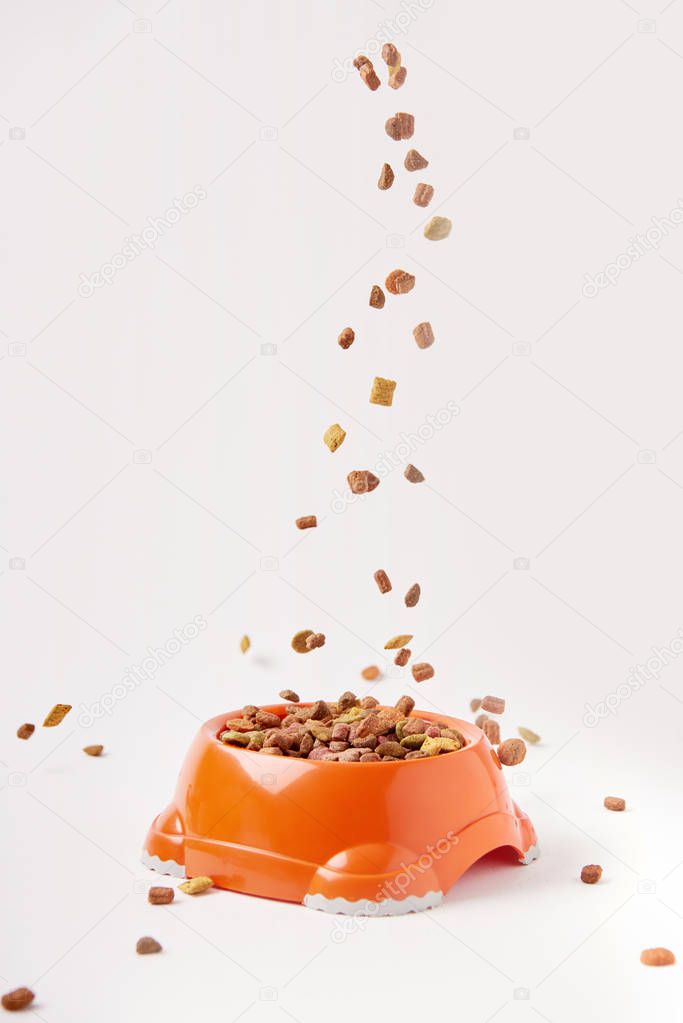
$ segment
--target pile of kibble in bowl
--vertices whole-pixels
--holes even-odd
[[[225,730],[218,735],[222,742],[266,754],[316,760],[362,763],[420,759],[457,751],[467,744],[462,733],[441,723],[409,716],[414,709],[414,699],[403,695],[393,708],[382,706],[371,695],[360,699],[350,692],[346,692],[335,702],[317,701],[313,704],[299,705],[299,697],[292,690],[285,690],[279,695],[287,701],[284,717],[254,706],[244,706],[241,716],[225,721]]]

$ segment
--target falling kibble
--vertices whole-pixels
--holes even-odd
[[[449,218],[438,216],[434,216],[426,223],[423,233],[425,238],[436,241],[445,239],[449,236],[452,228],[452,223]]]
[[[246,634],[241,637],[240,643],[240,651],[244,654],[250,649],[251,643],[249,638]]]
[[[301,630],[294,635],[291,641],[291,646],[296,652],[301,654],[309,652],[310,649],[307,645],[307,640],[314,635],[313,630]]]
[[[400,634],[391,638],[385,643],[384,648],[386,650],[391,650],[398,649],[407,645],[413,638],[413,634]]]
[[[18,1011],[28,1007],[33,1001],[35,997],[34,993],[27,987],[20,987],[9,992],[3,995],[1,1001],[2,1007],[9,1011]]]
[[[55,727],[59,725],[72,708],[71,705],[63,704],[56,704],[46,717],[43,723],[43,727]]]
[[[529,744],[534,745],[540,742],[541,738],[538,734],[531,730],[522,726],[518,726],[518,731],[521,737]]]
[[[149,936],[139,938],[136,944],[136,952],[141,955],[154,954],[162,951],[162,946],[157,940]]]
[[[100,744],[92,744],[94,745],[89,745],[83,748],[83,752],[92,757],[99,757],[103,751],[104,747]]]
[[[640,962],[645,965],[655,967],[672,965],[676,963],[674,953],[668,949],[663,947],[654,948],[643,950],[640,955]]]
[[[28,740],[33,734],[35,730],[35,725],[32,723],[23,723],[17,730],[16,734],[18,738],[24,740]]]
[[[376,665],[372,665],[367,667],[362,670],[361,675],[366,681],[374,681],[379,678],[380,674],[380,670]]]

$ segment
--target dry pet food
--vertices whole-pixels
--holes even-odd
[[[609,796],[604,798],[604,805],[608,810],[620,812],[625,810],[626,803],[624,798],[618,797],[613,797]]]
[[[340,447],[346,437],[346,433],[339,424],[332,424],[325,432],[323,436],[324,441],[328,448],[333,453]]]
[[[391,591],[392,585],[387,574],[383,569],[375,570],[374,577],[375,581],[380,591],[380,593],[385,594]]]
[[[394,659],[394,663],[398,666],[401,667],[405,666],[408,662],[411,655],[411,651],[408,647],[404,647],[398,651]]]
[[[488,718],[482,723],[482,730],[491,744],[492,745],[498,745],[500,742],[500,727],[497,721]]]
[[[433,330],[429,322],[422,322],[413,329],[413,335],[417,344],[420,349],[425,349],[431,346],[435,341]]]
[[[279,692],[279,696],[287,702],[296,703],[300,702],[300,698],[297,693],[290,689],[285,689]]]
[[[384,163],[382,167],[378,181],[378,188],[381,190],[388,190],[394,182],[395,176],[391,167],[388,163]]]
[[[506,766],[514,766],[522,762],[526,755],[526,746],[522,739],[506,739],[498,748],[498,755],[500,762]]]
[[[478,715],[474,722],[476,726],[483,729],[483,726],[486,721],[490,720],[486,714],[483,713]]]
[[[404,600],[406,606],[410,608],[416,606],[419,601],[421,593],[421,589],[419,584],[415,582],[409,589],[405,595]]]
[[[536,733],[529,729],[518,725],[518,731],[520,735],[525,741],[526,743],[534,745],[540,742],[540,736]]]
[[[374,69],[372,62],[365,55],[360,55],[353,60],[354,65],[358,70],[363,81],[371,91],[376,91],[380,85],[380,81]]]
[[[423,233],[425,238],[429,240],[443,240],[449,236],[452,228],[452,223],[449,218],[438,216],[433,216],[425,226]]]
[[[434,187],[426,183],[419,183],[416,187],[412,202],[421,207],[427,207],[431,201],[434,195]]]
[[[373,285],[371,291],[369,301],[369,305],[374,308],[380,309],[384,307],[386,299],[384,293],[379,285]]]
[[[317,517],[314,515],[308,515],[296,519],[295,523],[298,529],[303,530],[317,527]]]
[[[596,864],[591,864],[583,867],[580,876],[582,882],[586,884],[595,884],[600,880],[603,871],[601,866]]]
[[[670,950],[663,947],[654,948],[643,950],[640,955],[640,962],[645,965],[650,966],[666,966],[675,964],[675,956]]]
[[[100,756],[103,751],[104,747],[100,744],[94,744],[83,747],[83,752],[92,757],[96,757]]]
[[[213,882],[211,878],[201,875],[190,879],[177,887],[186,894],[195,895],[201,893],[213,886]]]
[[[240,641],[240,649],[243,654],[247,652],[251,645],[250,639],[248,635],[243,635]]]
[[[475,698],[470,701],[470,709],[472,713],[476,713],[481,706],[481,699]]]
[[[405,112],[399,112],[385,122],[385,131],[390,138],[397,141],[411,138],[414,132],[414,116]]]
[[[407,70],[404,66],[400,66],[388,76],[388,84],[391,88],[396,89],[400,88],[405,82],[407,75]]]
[[[350,490],[355,494],[364,494],[372,492],[378,486],[380,482],[378,477],[368,470],[354,470],[348,474],[347,480]]]
[[[505,701],[504,699],[489,695],[484,697],[481,704],[481,709],[484,711],[495,714],[502,714],[505,709]]]
[[[136,952],[141,955],[152,954],[158,953],[163,950],[161,945],[155,938],[148,936],[139,938],[136,944]]]
[[[387,276],[385,281],[385,285],[390,293],[395,295],[408,293],[412,290],[415,284],[415,277],[406,271],[400,269],[396,269]]]
[[[410,634],[400,634],[393,637],[386,642],[384,646],[386,650],[398,649],[407,645],[412,640],[413,636]]]
[[[35,725],[31,723],[23,723],[17,730],[16,734],[19,739],[26,740],[31,737],[35,730]]]
[[[174,889],[170,887],[160,886],[151,886],[148,891],[148,902],[153,905],[166,905],[172,903],[174,899]]]
[[[306,638],[306,649],[309,651],[321,647],[325,644],[326,638],[324,634],[312,634]]]
[[[392,43],[385,43],[382,48],[381,55],[383,60],[390,70],[398,69],[401,63],[401,56],[395,45]]]
[[[301,630],[294,635],[291,641],[292,648],[298,653],[304,653],[308,652],[308,648],[306,644],[309,637],[313,635],[313,630]]]
[[[410,483],[419,483],[425,480],[423,473],[412,464],[408,464],[404,471],[404,476]]]
[[[414,171],[422,169],[428,166],[429,161],[425,158],[415,149],[409,149],[404,160],[404,166],[407,171]]]
[[[346,350],[351,346],[355,339],[355,333],[353,329],[349,327],[345,327],[338,336],[338,344],[342,349]]]
[[[20,987],[9,992],[3,995],[1,1001],[2,1007],[9,1011],[18,1011],[28,1007],[33,1001],[35,997],[34,993],[27,987]]]
[[[427,680],[433,677],[435,673],[432,665],[426,662],[420,662],[412,665],[412,672],[415,682],[419,683]]]
[[[361,676],[367,681],[373,681],[380,677],[380,670],[377,666],[373,665],[365,668],[361,671]]]
[[[393,398],[396,385],[396,381],[379,377],[375,377],[372,385],[370,397],[370,402],[376,404],[387,406],[391,406],[393,402]]]
[[[43,723],[43,727],[54,727],[60,724],[72,708],[71,705],[63,704],[56,704],[48,714]]]

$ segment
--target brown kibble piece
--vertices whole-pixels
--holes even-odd
[[[333,453],[340,447],[346,437],[346,433],[339,424],[333,424],[328,427],[323,436],[324,441],[328,448]]]
[[[429,348],[435,341],[433,330],[430,323],[425,321],[417,325],[413,330],[413,336],[419,348],[424,349]]]
[[[295,523],[298,529],[303,530],[317,527],[317,517],[314,515],[308,515],[296,519]]]
[[[177,887],[186,894],[195,895],[201,893],[213,886],[213,882],[210,877],[201,875],[190,879]]]
[[[2,1007],[9,1011],[18,1011],[28,1007],[33,1001],[35,997],[34,993],[27,987],[20,987],[3,995],[1,1001]]]
[[[505,700],[498,697],[487,695],[482,699],[481,708],[484,711],[495,714],[502,714],[505,709]]]
[[[408,464],[404,471],[404,476],[410,483],[419,483],[425,480],[423,473],[412,464]]]
[[[375,570],[374,577],[375,581],[380,591],[380,593],[385,594],[391,591],[392,585],[387,574],[383,569]]]
[[[438,216],[433,216],[425,226],[423,231],[424,237],[430,240],[443,240],[449,236],[452,228],[452,223],[449,218]]]
[[[491,744],[492,745],[498,745],[500,742],[500,727],[498,722],[487,718],[482,725],[482,730]]]
[[[421,592],[420,584],[414,583],[409,589],[405,595],[404,600],[406,606],[410,608],[416,606],[420,598]]]
[[[294,691],[290,689],[284,689],[278,693],[281,698],[288,702],[295,703],[299,703],[300,699],[299,695]]]
[[[370,294],[369,305],[374,308],[380,309],[384,307],[386,299],[381,287],[377,285],[373,285]]]
[[[414,116],[405,112],[399,112],[385,122],[385,130],[388,136],[394,140],[402,140],[411,138],[414,132]]]
[[[475,698],[470,701],[470,710],[473,714],[477,712],[481,706],[481,699]]]
[[[301,630],[294,635],[291,641],[292,648],[298,653],[305,653],[309,651],[306,643],[309,637],[313,635],[313,630]]]
[[[393,637],[386,642],[384,646],[386,650],[398,649],[407,645],[414,636],[410,634],[400,634]]]
[[[43,723],[43,727],[54,727],[60,724],[72,708],[71,705],[63,704],[56,704],[48,714]]]
[[[376,73],[372,64],[368,61],[360,67],[360,76],[363,81],[371,91],[376,91],[380,85],[380,80]]]
[[[161,945],[155,938],[148,936],[146,936],[139,939],[136,944],[136,952],[141,955],[152,954],[158,953],[163,950]]]
[[[372,403],[389,407],[392,405],[394,393],[396,386],[396,381],[379,377],[375,377],[371,388],[370,401]]]
[[[409,717],[415,706],[415,701],[410,695],[403,695],[396,701],[395,708],[400,711],[404,717]]]
[[[350,490],[355,494],[364,494],[372,492],[379,484],[380,480],[370,470],[354,470],[348,474],[347,480]]]
[[[100,756],[104,749],[103,745],[99,744],[92,744],[94,745],[89,745],[83,748],[83,752],[92,757],[96,757]]]
[[[243,635],[240,641],[240,649],[243,654],[248,651],[251,645],[250,639],[247,635]]]
[[[388,84],[391,88],[396,89],[400,88],[405,82],[407,75],[407,70],[405,66],[401,66],[389,75]]]
[[[342,349],[346,350],[351,346],[355,339],[355,333],[353,329],[349,327],[345,327],[338,336],[338,344]]]
[[[424,208],[428,206],[434,195],[434,188],[430,184],[424,183],[419,183],[416,187],[413,199],[414,204]]]
[[[663,947],[655,947],[657,948],[646,949],[641,952],[640,957],[640,962],[645,965],[650,966],[666,966],[675,964],[676,960],[673,952]]]
[[[396,269],[387,276],[385,281],[385,285],[390,293],[396,295],[405,294],[411,291],[415,284],[415,276],[401,269]]]
[[[325,634],[312,634],[306,638],[306,647],[308,651],[321,647],[325,645],[326,639]]]
[[[378,181],[378,188],[381,190],[388,190],[392,185],[394,183],[395,177],[394,173],[391,167],[388,163],[384,163],[382,167]]]
[[[31,737],[35,730],[35,725],[31,723],[23,723],[17,730],[16,734],[18,738],[23,740],[27,740]]]
[[[405,646],[404,648],[400,649],[394,658],[394,662],[397,666],[401,667],[405,666],[408,662],[410,658],[411,654],[411,650]]]
[[[372,665],[367,667],[362,670],[361,674],[364,679],[368,681],[374,681],[379,677],[380,673],[380,669],[376,666]]]
[[[389,68],[395,68],[401,65],[401,56],[395,45],[389,42],[383,45],[381,53],[382,58]]]
[[[419,662],[412,665],[412,672],[415,682],[419,683],[427,680],[433,677],[435,673],[432,665],[426,662]]]
[[[601,865],[591,864],[583,867],[580,875],[581,881],[587,884],[595,884],[600,880],[603,871]]]
[[[498,755],[500,762],[506,766],[514,766],[522,762],[526,755],[526,746],[522,739],[506,739],[498,748]]]
[[[423,169],[428,166],[429,161],[422,156],[416,149],[409,149],[404,160],[404,165],[405,169],[412,172],[418,170]]]
[[[608,810],[620,812],[625,810],[626,804],[624,799],[620,797],[611,797],[609,796],[604,798],[604,805]]]
[[[371,63],[368,57],[363,54],[359,54],[354,58],[353,63],[354,67],[359,71],[365,64],[369,64]]]
[[[160,886],[151,886],[148,891],[148,902],[153,905],[166,905],[172,903],[174,899],[174,889],[170,887]]]
[[[531,730],[522,726],[518,726],[518,731],[520,735],[525,741],[528,744],[536,745],[540,741],[540,736]]]
[[[485,722],[489,720],[488,715],[482,713],[478,715],[474,722],[476,726],[482,729]]]

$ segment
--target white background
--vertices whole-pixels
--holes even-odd
[[[680,98],[683,87],[683,4],[678,0],[434,3],[211,0],[66,0],[5,3],[0,46],[0,171],[3,201],[0,333],[3,681],[0,781],[3,884],[2,988],[30,984],[37,993],[34,1015],[47,1023],[119,1019],[334,1020],[433,1013],[471,1020],[661,1019],[680,986],[680,968],[650,971],[638,964],[641,948],[662,944],[683,956],[680,788],[682,668],[675,658],[614,701],[606,720],[584,717],[682,629],[683,405],[680,398],[683,229],[676,227],[593,298],[581,289],[683,198]],[[433,661],[438,675],[419,689],[418,706],[467,716],[470,698],[490,691],[508,698],[504,734],[525,723],[544,737],[509,781],[539,831],[543,857],[527,869],[495,858],[471,869],[436,912],[372,922],[335,944],[332,917],[218,891],[165,908],[148,907],[138,854],[148,824],[170,797],[183,755],[201,719],[294,688],[305,698],[371,689],[358,672],[383,660],[383,641],[401,630],[415,632],[414,657]],[[137,233],[198,185],[207,198],[89,298],[77,290]],[[397,467],[365,501],[343,502],[347,471],[405,460],[405,441],[452,402],[459,412],[409,454],[428,482],[410,487]],[[349,63],[386,26],[410,71],[404,90],[368,92]],[[85,713],[198,614],[208,627],[90,727]],[[431,160],[427,171],[408,176],[382,124],[398,108],[416,114],[415,146]],[[422,238],[423,213],[409,201],[417,179],[435,184],[434,209],[453,218],[453,236],[437,245]],[[368,289],[398,265],[416,274],[416,289],[379,312],[367,308]],[[75,705],[63,725],[20,743],[14,730],[24,720],[40,722],[56,700]],[[326,633],[328,645],[303,659],[289,650],[290,635],[306,626]],[[367,403],[375,374],[399,381],[391,410]],[[387,702],[417,688],[393,672],[371,691]],[[344,447],[331,456],[320,438],[332,421],[349,431]],[[437,343],[419,352],[410,331],[423,318],[433,323]],[[162,941],[163,955],[137,958],[134,943],[144,933]],[[591,888],[577,880],[583,863],[602,863],[603,881]],[[400,596],[417,579],[424,589],[420,605],[406,612]],[[384,159],[398,172],[390,193],[375,188]],[[624,795],[629,812],[611,815],[601,807],[606,794]],[[381,598],[371,577],[386,568],[396,589]],[[301,535],[292,520],[317,513],[320,528]],[[358,340],[344,353],[335,339],[348,324]],[[99,740],[107,755],[92,761],[80,747]],[[246,658],[238,650],[245,631],[254,644]]]

